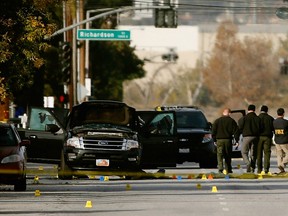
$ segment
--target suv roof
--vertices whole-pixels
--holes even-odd
[[[199,110],[200,109],[196,106],[159,106],[154,109],[159,110],[159,109],[164,110],[175,110],[190,109],[195,109]]]
[[[156,110],[173,110],[176,112],[177,120],[177,128],[195,128],[209,129],[208,121],[207,120],[203,112],[196,106],[162,106],[160,107],[156,107]]]

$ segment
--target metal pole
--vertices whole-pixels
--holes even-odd
[[[73,100],[72,105],[73,107],[76,103],[77,105],[77,85],[78,81],[77,64],[77,40],[75,39],[77,36],[77,30],[75,29],[72,30],[73,34],[72,49],[73,50],[72,57],[73,61],[72,62],[72,68],[73,66],[72,73],[72,78],[73,78],[71,82],[73,83]],[[75,19],[73,19],[74,21],[75,23]]]
[[[77,31],[79,28],[79,26],[77,26],[76,31],[74,35],[73,40],[75,41],[76,47],[75,45],[76,51],[77,66],[76,75],[76,86],[74,94],[76,94],[76,103],[78,104],[80,100],[81,90],[81,88],[78,88],[80,84],[80,70],[81,72],[80,65],[80,49],[77,45]],[[80,21],[80,0],[77,0],[76,5],[76,22],[79,23]]]
[[[63,2],[63,27],[66,27],[66,5],[64,1]],[[66,39],[66,32],[64,32],[63,35],[63,40],[65,43]]]

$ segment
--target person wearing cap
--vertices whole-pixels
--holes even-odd
[[[274,138],[276,151],[277,159],[277,164],[281,174],[285,172],[285,167],[288,162],[288,120],[284,119],[285,110],[283,108],[279,108],[277,111],[277,118],[273,121],[274,131],[275,137]]]
[[[236,144],[238,144],[239,136],[239,131],[238,126],[236,122],[233,118],[230,117],[231,111],[228,107],[223,110],[222,116],[216,119],[213,124],[212,127],[212,135],[217,147],[217,154],[218,170],[220,174],[224,171],[223,160],[225,161],[225,169],[228,173],[232,173],[232,168],[231,164],[232,156],[232,141],[234,137],[236,141]]]
[[[261,173],[263,168],[263,152],[264,154],[264,170],[266,174],[269,172],[270,164],[271,151],[273,132],[274,134],[274,128],[273,124],[274,118],[268,114],[268,107],[265,105],[263,105],[260,110],[260,114],[258,115],[261,120],[261,130],[259,138],[259,140],[257,148],[257,173]]]
[[[256,164],[257,154],[257,146],[259,139],[260,132],[261,126],[261,119],[257,116],[255,112],[256,108],[255,105],[251,104],[248,107],[248,114],[239,119],[238,123],[239,129],[242,134],[243,138],[243,141],[241,151],[242,156],[243,160],[247,167],[247,172],[254,172]]]

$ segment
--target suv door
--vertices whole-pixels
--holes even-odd
[[[174,111],[163,111],[159,112],[155,111],[137,111],[141,126],[138,131],[139,135],[139,140],[142,146],[141,164],[141,168],[148,168],[171,167],[176,167],[177,157],[178,152],[177,149],[177,139],[176,120],[176,116]]]
[[[240,158],[242,157],[241,152],[242,145],[243,141],[243,138],[242,133],[239,138],[239,143],[238,141],[239,146],[237,146],[233,145],[232,152],[232,157],[235,158]],[[233,110],[231,111],[231,115],[230,115],[237,123],[238,124],[239,119],[244,116],[246,115],[246,111],[241,109],[242,110]],[[233,144],[237,143],[236,142],[236,140],[233,140]]]
[[[27,148],[27,153],[28,161],[34,162],[53,163],[59,163],[60,161],[61,152],[63,144],[64,136],[64,132],[63,128],[62,121],[57,118],[57,115],[54,114],[53,109],[47,108],[41,108],[31,107],[28,117],[28,124],[29,128],[25,130],[25,137],[29,139],[31,143]],[[63,112],[63,116],[65,116],[67,112]]]

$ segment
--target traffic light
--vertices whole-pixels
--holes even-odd
[[[61,67],[61,71],[63,78],[63,82],[67,84],[68,84],[71,82],[72,66],[72,50],[71,46],[69,42],[61,42],[60,45],[60,57]]]
[[[155,21],[154,23],[155,27],[160,28],[176,28],[178,24],[178,20],[177,11],[175,8],[175,1],[174,4],[172,0],[162,0],[158,2],[159,7],[160,6],[168,6],[171,8],[165,9],[155,9],[154,15]]]
[[[175,62],[177,61],[179,57],[177,53],[172,49],[167,53],[162,55],[162,59],[165,61],[170,62]]]
[[[177,28],[178,22],[177,12],[176,9],[170,8],[172,9],[155,9],[155,27],[160,28]]]
[[[61,94],[59,97],[59,101],[61,104],[65,104],[69,102],[69,98],[68,94]]]
[[[172,62],[176,62],[178,58],[178,55],[173,53],[168,53],[170,54],[164,54],[162,55],[162,59],[165,61]]]
[[[161,28],[165,27],[165,11],[161,9],[155,9],[155,27]]]
[[[170,9],[166,11],[167,17],[167,27],[172,28],[176,28],[178,23],[177,11],[174,9]]]

